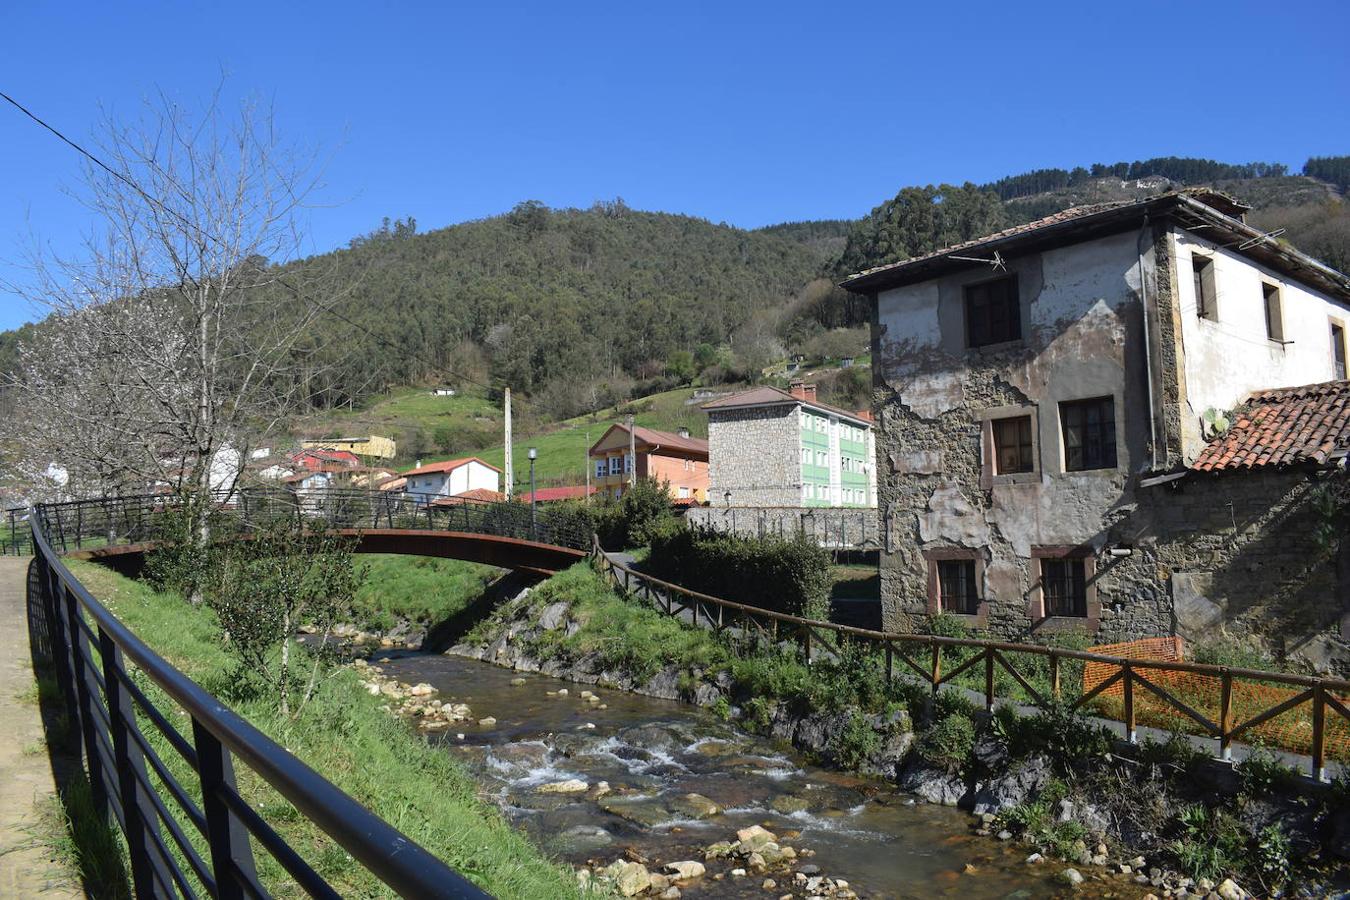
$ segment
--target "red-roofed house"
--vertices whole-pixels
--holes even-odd
[[[1246,222],[1247,206],[1214,191],[1188,190],[1073,209],[922,256],[878,266],[846,279],[844,287],[872,301],[872,354],[883,545],[880,563],[883,626],[899,630],[940,611],[1010,638],[1079,630],[1107,642],[1162,635],[1212,638],[1222,630],[1268,642],[1277,652],[1299,652],[1318,665],[1337,655],[1350,673],[1350,539],[1322,550],[1313,498],[1336,463],[1344,412],[1344,384],[1350,278]]]
[[[636,426],[631,431],[636,454],[636,472],[630,455],[630,434],[627,424],[615,424],[590,448],[589,455],[594,467],[593,482],[597,490],[619,498],[628,485],[630,476],[668,482],[673,499],[706,501],[708,488],[708,441],[691,436],[687,430],[674,433]]]
[[[402,474],[406,481],[403,492],[413,497],[421,504],[430,503],[438,498],[449,497],[477,489],[498,492],[501,470],[477,458],[473,457],[421,465]]]
[[[599,488],[592,486],[577,485],[539,488],[532,493],[527,491],[519,496],[522,501],[528,503],[532,501],[542,503],[572,500],[580,500],[596,493]]]
[[[311,471],[318,471],[328,467],[342,466],[354,468],[361,465],[361,460],[353,453],[343,450],[321,449],[304,449],[290,456],[291,465]]]

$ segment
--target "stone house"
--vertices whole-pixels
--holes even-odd
[[[1244,223],[1247,207],[1212,191],[1182,191],[1139,200],[1072,209],[953,248],[854,275],[843,286],[873,299],[874,413],[877,421],[883,549],[881,560],[883,619],[888,628],[913,628],[922,617],[942,610],[1001,636],[1022,638],[1083,630],[1105,641],[1164,634],[1211,635],[1218,628],[1261,635],[1286,652],[1340,640],[1347,588],[1343,547],[1335,565],[1314,565],[1310,504],[1331,470],[1343,473],[1344,459],[1311,438],[1270,456],[1277,464],[1204,467],[1240,403],[1266,403],[1274,389],[1313,384],[1294,396],[1307,403],[1341,390],[1316,384],[1344,378],[1350,279]]]
[[[707,440],[692,437],[686,428],[674,433],[633,425],[631,436],[627,424],[615,424],[610,427],[590,449],[588,454],[593,466],[592,481],[597,493],[620,497],[632,478],[650,478],[668,483],[672,498],[676,500],[704,502],[707,498],[709,449]]]
[[[848,412],[817,401],[815,386],[794,381],[789,392],[765,385],[707,403],[702,408],[709,415],[710,491],[713,503],[745,507],[871,507],[876,505],[876,472],[872,424],[868,415]]]

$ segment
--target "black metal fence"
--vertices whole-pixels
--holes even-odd
[[[317,526],[342,529],[397,529],[464,532],[512,538],[589,551],[593,529],[584,511],[569,505],[538,505],[511,501],[495,502],[453,497],[440,503],[425,503],[411,496],[379,491],[331,490],[306,495],[271,488],[246,488],[216,496],[211,513],[212,528],[243,531],[270,517],[286,516]],[[110,497],[38,505],[33,512],[54,547],[62,552],[90,547],[135,544],[164,538],[181,500],[174,495]]]
[[[302,858],[239,792],[235,775],[236,762],[268,785],[395,893],[407,897],[487,897],[485,893],[290,754],[156,654],[94,598],[64,565],[45,528],[55,521],[61,547],[84,534],[140,538],[159,500],[141,498],[134,502],[93,501],[37,508],[32,523],[36,576],[29,584],[40,596],[30,599],[30,613],[43,615],[57,677],[100,813],[113,815],[127,842],[133,886],[137,897],[270,897],[255,868],[255,847],[269,854],[301,889],[315,897],[340,897],[308,860]],[[142,722],[158,730],[195,777],[180,781],[146,738]],[[163,694],[178,710],[157,707],[146,692]]]
[[[28,511],[25,507],[5,510],[4,520],[0,520],[0,556],[8,555],[23,556],[31,555],[32,551],[31,533],[28,523]]]

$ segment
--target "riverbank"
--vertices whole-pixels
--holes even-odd
[[[460,763],[433,748],[381,708],[381,699],[369,693],[352,667],[336,666],[322,670],[314,698],[293,717],[282,716],[270,699],[237,694],[234,661],[223,651],[211,612],[90,563],[71,562],[72,572],[127,625],[165,658],[328,779],[452,867],[496,896],[548,899],[583,895],[573,872],[549,859],[505,821],[497,808],[479,797],[477,783]],[[256,779],[240,775],[240,792],[342,895],[387,896],[392,895],[333,842]],[[289,876],[262,851],[256,857],[262,882],[275,892],[288,893]],[[180,759],[154,728],[144,733],[176,775],[191,783]],[[160,709],[173,709],[163,694],[152,688],[147,691]]]
[[[901,680],[886,683],[876,660],[860,655],[805,666],[790,652],[733,647],[726,638],[684,625],[636,601],[619,597],[588,568],[579,565],[498,609],[450,652],[508,667],[699,704],[754,731],[796,745],[826,765],[879,775],[932,802],[969,809],[974,830],[1008,840],[1024,839],[1039,859],[1059,858],[1078,868],[1066,879],[1109,867],[1166,896],[1204,895],[1221,887],[1227,896],[1271,893],[1286,884],[1317,892],[1345,882],[1350,850],[1350,796],[1344,783],[1313,796],[1286,790],[1287,773],[1265,753],[1228,771],[1205,761],[1182,740],[1142,746],[1133,757],[1115,754],[1110,733],[1080,717],[1056,713],[1019,717],[1009,708],[987,717],[957,693],[942,693],[930,704],[927,691]]]

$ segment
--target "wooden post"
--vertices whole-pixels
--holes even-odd
[[[992,712],[994,704],[994,669],[995,661],[993,648],[986,648],[985,653],[985,694],[986,712]]]
[[[938,693],[939,683],[941,673],[941,658],[940,660],[941,646],[937,643],[932,644],[931,661],[931,688],[934,696]]]
[[[893,680],[893,646],[888,643],[885,648],[885,670],[887,683]]]
[[[1231,711],[1232,675],[1225,669],[1221,674],[1220,742],[1220,755],[1222,760],[1231,761],[1231,742],[1232,718]]]
[[[806,663],[809,667],[811,660],[811,637],[809,627],[802,626],[802,637]]]
[[[1136,726],[1133,687],[1133,678],[1131,666],[1126,662],[1122,667],[1124,675],[1123,680],[1124,705],[1126,741],[1131,744],[1136,744]]]
[[[1325,746],[1325,708],[1324,689],[1319,681],[1312,687],[1313,721],[1311,776],[1319,782],[1325,781],[1325,766],[1324,762]]]
[[[1058,702],[1060,695],[1060,680],[1059,657],[1052,649],[1049,656],[1051,688],[1051,696],[1052,702]]]

